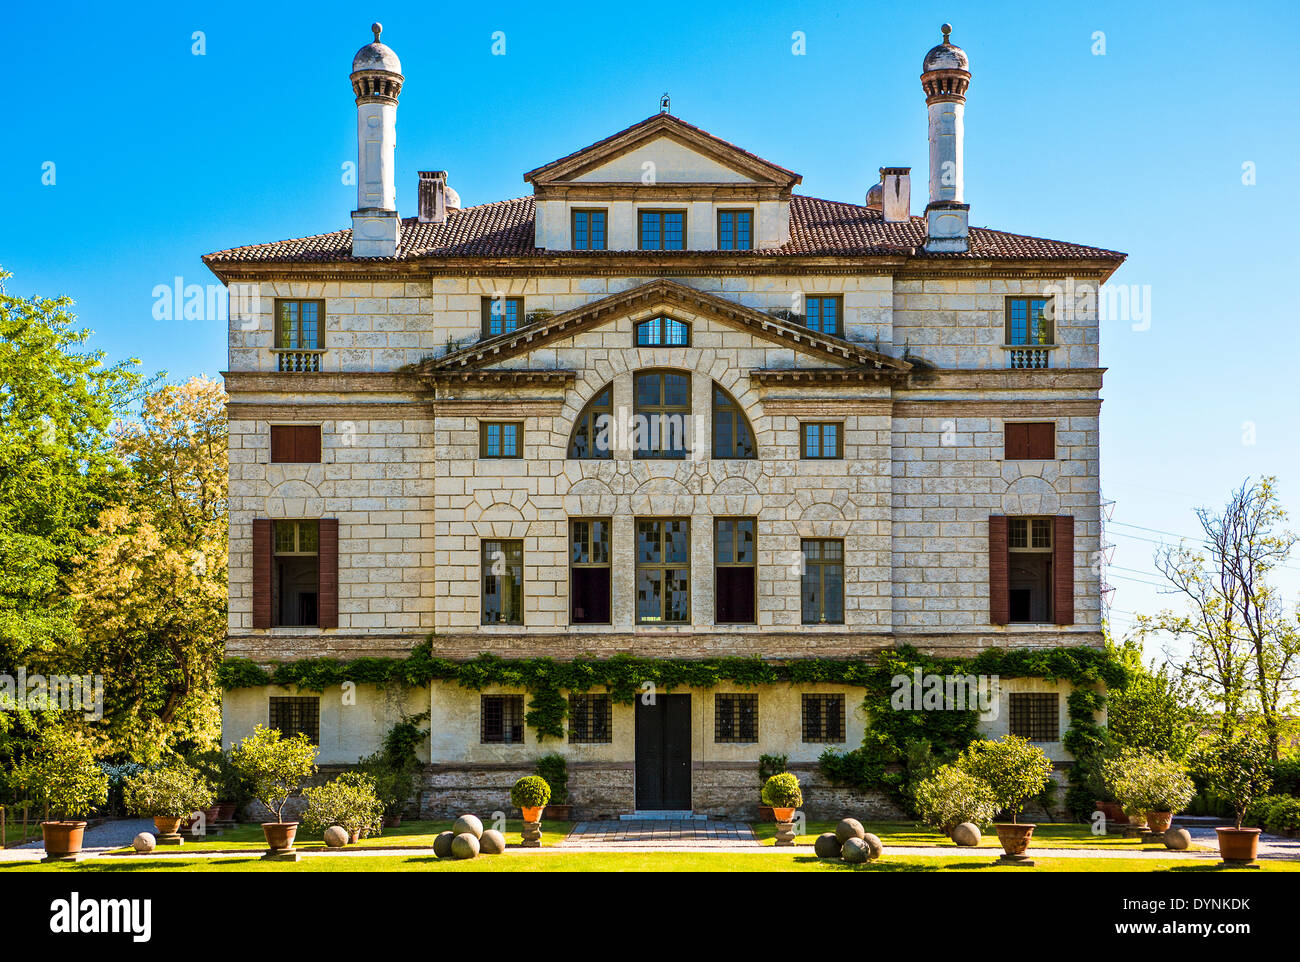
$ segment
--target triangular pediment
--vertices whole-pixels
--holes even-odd
[[[746,332],[800,354],[846,367],[874,372],[883,375],[903,375],[913,367],[909,362],[870,350],[853,342],[815,332],[801,325],[667,279],[657,279],[627,291],[617,293],[503,335],[494,336],[425,363],[423,370],[430,375],[484,368],[524,355],[555,342],[622,318],[657,311],[685,311]]]
[[[590,146],[525,174],[525,180],[539,187],[568,183],[646,183],[647,163],[653,164],[654,183],[696,183],[747,184],[788,190],[801,181],[802,177],[670,115],[662,112]]]

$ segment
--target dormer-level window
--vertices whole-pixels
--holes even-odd
[[[749,210],[718,210],[718,250],[751,250],[753,246],[753,234],[752,230],[753,212]]]
[[[318,350],[322,348],[324,302],[319,300],[276,299],[277,319],[277,348],[284,350]]]
[[[1006,303],[1006,345],[1051,345],[1053,341],[1052,324],[1047,312],[1048,299],[1036,297],[1008,297]]]
[[[640,210],[639,214],[638,227],[638,247],[643,250],[685,250],[686,212],[682,210]]]
[[[485,338],[516,331],[524,316],[523,297],[507,297],[490,296],[481,298],[482,328],[482,336]]]
[[[658,316],[640,322],[635,325],[635,343],[637,347],[656,346],[689,346],[689,328],[686,323],[669,317]]]
[[[577,250],[606,250],[606,224],[607,212],[603,209],[577,209],[572,212],[572,249]]]
[[[811,296],[805,296],[806,318],[806,326],[811,330],[830,335],[839,336],[842,328],[841,321],[842,305],[840,296]]]

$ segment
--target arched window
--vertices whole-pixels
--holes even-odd
[[[713,429],[712,458],[717,459],[753,459],[758,455],[752,430],[746,417],[738,404],[725,390],[715,383],[713,389]]]
[[[689,328],[686,323],[667,316],[656,316],[640,322],[634,326],[635,338],[635,345],[639,347],[650,346],[689,346]]]
[[[612,458],[614,441],[612,410],[612,385],[606,385],[584,408],[577,420],[569,444],[568,457],[572,459],[608,459]]]
[[[691,416],[690,375],[682,372],[654,370],[637,373],[634,377],[634,418],[632,426],[632,447],[637,458],[660,459],[684,459],[691,443]]]

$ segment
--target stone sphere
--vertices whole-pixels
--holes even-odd
[[[864,828],[858,820],[851,818],[845,818],[838,823],[835,834],[839,842],[843,843],[852,838],[856,838],[860,839],[864,836],[865,832]]]
[[[874,860],[880,857],[883,852],[883,845],[880,839],[875,835],[867,832],[860,840],[864,847],[867,860]]]
[[[155,850],[157,843],[154,835],[147,832],[143,832],[134,837],[132,844],[137,853],[143,854],[147,854]]]
[[[841,856],[845,862],[857,864],[866,862],[868,857],[866,844],[862,838],[850,837],[843,843]]]
[[[970,822],[962,822],[951,831],[951,839],[957,846],[975,847],[980,844],[982,834],[978,826]]]
[[[478,817],[471,814],[467,814],[461,816],[455,820],[452,831],[454,835],[470,834],[477,840],[483,835],[483,826],[481,821]]]
[[[452,843],[456,833],[449,831],[445,831],[438,834],[435,838],[433,844],[434,855],[439,858],[449,858],[452,854]]]
[[[475,835],[468,833],[463,833],[455,836],[452,842],[451,849],[453,857],[457,859],[471,859],[477,856],[480,851],[479,839]]]
[[[348,842],[349,838],[347,831],[340,826],[334,825],[325,830],[324,835],[324,840],[326,845],[331,848],[336,848],[345,846]]]
[[[1171,828],[1163,834],[1163,841],[1168,849],[1180,851],[1188,849],[1191,843],[1191,838],[1190,834],[1186,829],[1178,828]]]
[[[480,839],[480,853],[487,855],[495,855],[504,854],[506,847],[505,837],[499,831],[493,830],[485,830]]]
[[[825,859],[835,859],[841,857],[842,846],[836,834],[829,831],[818,836],[814,844],[814,850],[817,857]]]

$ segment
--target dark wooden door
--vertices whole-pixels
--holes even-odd
[[[657,695],[654,704],[647,705],[638,700],[636,707],[636,809],[641,810],[689,810],[691,806],[690,694]]]

